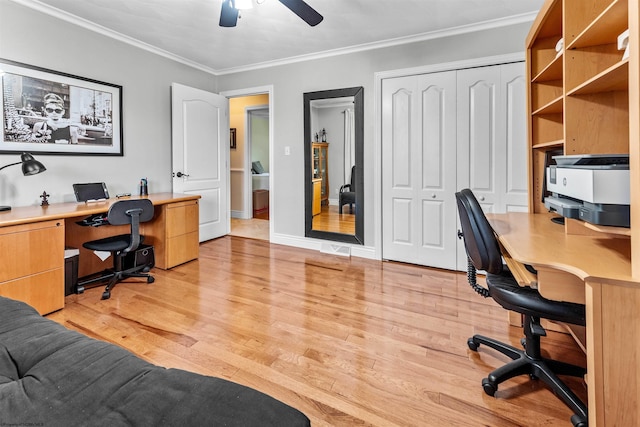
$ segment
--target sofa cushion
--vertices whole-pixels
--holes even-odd
[[[10,356],[5,346],[0,343],[0,385],[9,382],[17,380],[19,377],[16,365]]]
[[[155,426],[159,425],[290,426],[309,426],[309,420],[302,413],[271,397],[256,390],[225,380],[176,369],[167,369],[148,363],[126,350],[115,345],[90,338],[42,317],[26,304],[0,297],[0,369],[0,373],[10,380],[3,383],[0,375],[0,418],[3,423],[42,423],[48,426],[125,425]]]

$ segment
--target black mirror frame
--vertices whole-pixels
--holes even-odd
[[[347,243],[364,244],[364,176],[363,172],[364,166],[364,137],[363,133],[364,125],[364,87],[359,87],[347,88],[304,93],[304,138],[305,168],[305,237],[310,237]],[[312,166],[311,162],[312,152],[311,107],[310,102],[314,100],[345,97],[354,96],[355,132],[356,182],[358,190],[356,196],[356,205],[355,234],[353,235],[325,231],[313,230],[312,226],[313,216],[312,212],[313,194],[313,184],[310,178],[312,175],[311,170]]]

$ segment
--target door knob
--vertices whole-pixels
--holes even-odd
[[[458,239],[463,239],[463,233],[460,229],[459,231],[458,229],[457,234]]]
[[[184,176],[185,177],[189,177],[189,175],[187,174],[185,174],[181,172],[177,172],[177,173],[173,175],[178,177],[179,177],[179,178]]]

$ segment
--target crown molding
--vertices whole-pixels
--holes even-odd
[[[38,0],[9,0],[15,3],[24,6],[86,29],[152,53],[214,75],[216,74],[216,70],[199,63],[190,60],[120,33],[80,17],[71,14],[43,3]]]
[[[509,17],[424,33],[416,35],[363,44],[342,48],[307,54],[291,57],[279,60],[269,61],[224,69],[214,69],[153,46],[141,41],[112,30],[45,4],[38,0],[9,0],[15,3],[38,11],[108,37],[191,67],[217,76],[257,70],[267,68],[355,53],[442,38],[524,23],[533,22],[537,14],[533,12]]]
[[[222,75],[250,71],[295,63],[308,61],[377,49],[419,42],[465,34],[485,30],[520,24],[533,22],[538,12],[529,13],[517,15],[507,18],[498,19],[456,27],[424,33],[418,35],[403,37],[365,44],[291,57],[284,59],[253,64],[245,66],[217,70],[216,75]]]

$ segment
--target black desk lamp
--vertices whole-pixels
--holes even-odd
[[[34,175],[42,172],[46,170],[46,167],[41,163],[33,158],[33,156],[29,153],[22,153],[20,162],[13,163],[0,167],[0,171],[1,170],[7,167],[15,165],[22,164],[22,171],[25,176]],[[0,206],[0,211],[7,211],[11,210],[11,206]]]

